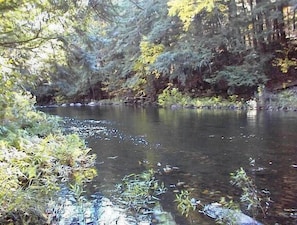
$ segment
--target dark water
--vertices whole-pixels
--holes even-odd
[[[170,185],[181,181],[186,183],[192,190],[194,197],[205,203],[219,201],[222,196],[233,196],[236,200],[240,195],[240,190],[230,184],[230,173],[242,166],[254,180],[259,190],[268,190],[271,194],[271,200],[267,217],[259,215],[257,219],[266,224],[297,224],[297,112],[245,112],[223,111],[173,110],[150,108],[119,107],[64,107],[42,109],[46,112],[68,118],[67,123],[68,129],[78,132],[87,140],[88,144],[98,156],[98,167],[99,175],[92,184],[92,190],[103,192],[106,196],[111,195],[115,185],[127,174],[142,172],[146,168],[162,169],[167,165],[179,167],[179,171],[172,174],[160,176],[160,180],[165,182],[171,192]],[[163,202],[164,208],[172,212],[179,224],[215,224],[205,216],[198,215],[186,220],[176,212],[173,202],[173,195],[168,194]],[[250,158],[256,159],[254,168],[249,163]]]

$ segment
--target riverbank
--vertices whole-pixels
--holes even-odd
[[[227,98],[223,98],[220,96],[193,98],[181,93],[176,89],[167,90],[160,94],[156,102],[149,102],[144,98],[125,98],[121,99],[117,98],[113,99],[104,99],[96,101],[82,102],[77,102],[45,105],[40,107],[67,107],[69,106],[74,107],[91,106],[89,107],[112,105],[116,106],[120,105],[139,106],[145,107],[150,106],[168,108],[173,110],[185,108],[190,109],[213,110],[256,110],[279,111],[297,111],[297,87],[292,87],[294,88],[284,90],[277,93],[271,93],[267,92],[261,96],[257,96],[248,100],[240,99],[235,95],[230,96]]]

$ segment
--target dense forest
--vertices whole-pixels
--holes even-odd
[[[193,97],[206,96],[223,96],[237,95],[247,98],[252,97],[259,86],[264,86],[271,92],[297,84],[296,74],[297,60],[296,20],[297,0],[291,0],[116,0],[41,0],[0,0],[1,18],[0,42],[1,54],[1,78],[18,80],[20,87],[33,93],[40,104],[72,102],[77,101],[81,102],[109,98],[142,98],[149,102],[155,102],[159,94],[169,88],[177,88],[181,92]]]

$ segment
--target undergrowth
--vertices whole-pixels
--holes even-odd
[[[1,79],[0,83],[3,88],[0,91],[0,224],[44,224],[47,219],[46,213],[47,204],[57,193],[62,186],[67,186],[76,184],[82,186],[96,175],[96,171],[94,167],[95,159],[95,155],[89,154],[90,150],[80,138],[76,134],[63,135],[58,125],[59,119],[53,116],[49,116],[43,113],[38,111],[34,108],[35,98],[30,94],[17,88],[14,82],[0,73]]]
[[[205,97],[193,98],[188,95],[181,92],[176,88],[173,88],[169,87],[165,89],[164,89],[162,93],[158,96],[158,104],[162,107],[181,107],[185,108],[189,107],[200,108],[212,108],[217,109],[224,108],[222,109],[233,108],[238,108],[240,109],[246,107],[243,101],[236,95],[232,95],[227,99],[222,98],[221,96]]]

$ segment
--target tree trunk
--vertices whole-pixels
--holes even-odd
[[[256,24],[255,25],[256,36],[258,49],[262,52],[265,52],[266,50],[264,35],[264,25],[262,9],[260,12],[255,15]],[[256,7],[257,7],[261,4],[262,0],[256,0]]]

